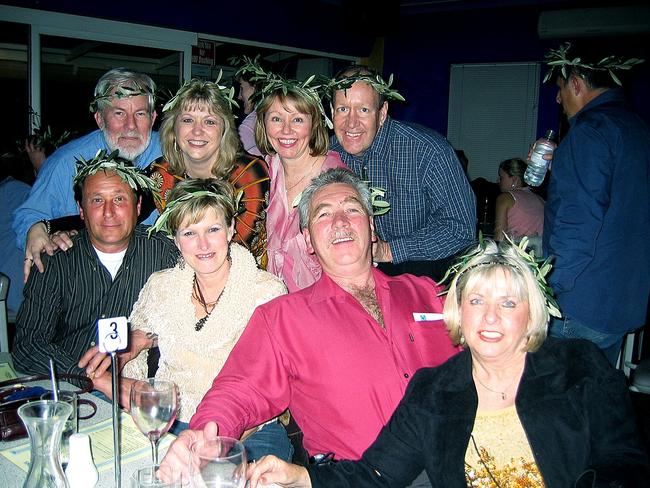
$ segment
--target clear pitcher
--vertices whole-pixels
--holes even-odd
[[[68,488],[68,484],[62,469],[59,458],[59,452],[62,433],[66,422],[72,412],[72,408],[68,403],[42,400],[24,404],[18,408],[18,414],[25,425],[29,436],[31,450],[29,470],[23,488]]]

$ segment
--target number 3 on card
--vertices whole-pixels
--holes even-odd
[[[114,318],[99,319],[97,322],[97,342],[100,352],[109,353],[120,351],[126,349],[128,345],[128,329],[126,317],[112,317]]]

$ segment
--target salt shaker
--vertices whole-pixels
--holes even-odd
[[[90,437],[86,434],[81,433],[71,434],[69,441],[69,461],[65,471],[68,482],[70,488],[92,488],[96,486],[99,477],[97,469],[93,461],[90,444]]]

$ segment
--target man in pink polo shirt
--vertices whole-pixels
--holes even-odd
[[[280,297],[257,308],[229,358],[200,404],[190,423],[190,430],[184,431],[170,448],[163,463],[186,469],[190,441],[218,430],[219,434],[239,438],[244,431],[278,415],[288,407],[304,434],[304,445],[309,454],[333,453],[335,459],[358,459],[390,417],[404,393],[411,376],[421,367],[439,365],[457,352],[447,335],[442,319],[442,300],[436,295],[440,290],[430,278],[407,275],[389,277],[372,266],[372,244],[375,239],[369,189],[363,181],[347,169],[333,169],[321,174],[304,190],[299,206],[300,222],[309,252],[315,253],[323,268],[323,276],[311,287]]]

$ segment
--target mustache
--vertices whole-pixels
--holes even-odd
[[[143,137],[139,132],[135,131],[128,131],[126,132],[122,132],[118,135],[118,139],[119,137],[123,137],[136,138],[143,141]]]

